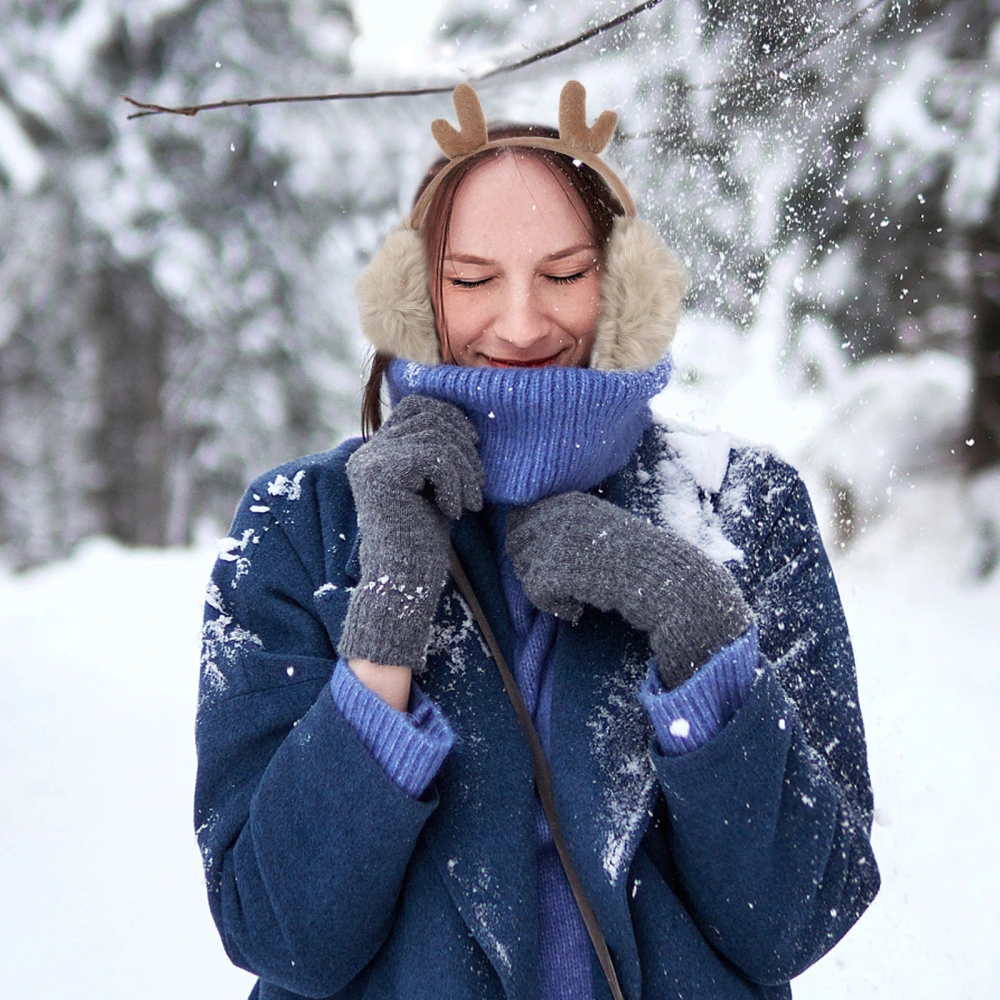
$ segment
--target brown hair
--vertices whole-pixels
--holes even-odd
[[[446,176],[436,191],[424,217],[421,231],[427,256],[429,275],[429,290],[439,334],[448,337],[440,305],[443,289],[443,266],[454,203],[463,180],[484,161],[511,154],[515,150],[541,160],[554,176],[565,178],[582,203],[588,218],[583,220],[593,235],[602,256],[611,234],[615,218],[626,214],[620,202],[597,172],[581,162],[561,153],[533,147],[505,147],[484,151],[463,161]],[[380,427],[382,422],[382,380],[392,357],[376,350],[373,355],[363,394],[361,415],[362,433],[366,439]],[[529,124],[498,124],[488,127],[488,141],[527,136],[558,138],[558,131],[548,126]],[[415,193],[414,204],[434,177],[450,160],[443,156],[432,164]]]

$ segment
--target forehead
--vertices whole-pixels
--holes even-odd
[[[455,196],[449,229],[448,248],[455,252],[474,253],[493,259],[503,254],[532,253],[542,255],[580,242],[591,242],[590,221],[584,204],[568,180],[535,156],[515,151],[477,167],[464,179]]]

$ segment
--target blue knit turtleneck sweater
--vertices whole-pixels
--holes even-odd
[[[405,395],[421,394],[452,402],[466,413],[479,434],[478,448],[485,474],[484,498],[490,502],[520,506],[557,493],[588,490],[625,465],[652,419],[647,401],[666,387],[672,365],[668,355],[655,368],[635,371],[612,371],[554,366],[538,370],[440,365],[431,367],[397,359],[390,364],[387,378],[392,405]]]
[[[504,550],[507,510],[560,492],[589,490],[625,465],[651,421],[648,400],[666,385],[670,372],[669,357],[652,369],[631,372],[555,367],[536,371],[425,365],[395,359],[389,367],[389,387],[392,403],[413,392],[449,401],[463,409],[477,429],[485,477],[484,495],[493,535],[493,544],[514,633],[514,675],[545,749],[549,747],[551,711],[550,655],[556,631],[556,619],[530,604]],[[336,703],[393,780],[412,795],[423,794],[454,741],[445,718],[414,685],[409,713],[396,713],[375,696],[341,662],[330,685]],[[715,657],[686,684],[672,693],[663,691],[653,665],[639,697],[650,713],[662,750],[680,754],[706,742],[735,712],[751,682],[756,661],[756,633],[752,631]],[[545,1000],[588,1000],[592,996],[593,950],[557,854],[540,802],[536,802],[540,952],[540,996]],[[685,739],[670,733],[670,724],[679,716],[695,720]]]

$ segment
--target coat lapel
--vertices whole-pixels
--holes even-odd
[[[442,597],[429,650],[428,667],[420,683],[449,719],[457,739],[435,782],[441,803],[425,828],[426,841],[456,907],[495,968],[510,999],[537,998],[538,980],[537,884],[533,778],[529,751],[495,666],[467,604],[450,582]],[[502,587],[490,546],[485,518],[465,513],[453,533],[453,542],[505,656],[512,659],[511,632]]]
[[[553,654],[552,734],[550,752],[559,815],[576,867],[612,952],[625,994],[638,999],[641,993],[638,954],[628,906],[628,872],[638,844],[644,834],[657,791],[649,750],[653,729],[635,694],[646,672],[649,652],[647,639],[627,626],[618,616],[589,609],[576,627],[560,622]]]
[[[450,582],[441,601],[422,685],[449,718],[458,739],[435,783],[442,803],[425,828],[426,840],[457,908],[499,975],[508,998],[536,998],[538,989],[537,860],[533,775],[529,751],[495,666],[468,607]],[[588,609],[577,627],[560,622],[552,655],[553,684],[550,759],[555,783],[556,804],[573,859],[611,950],[627,997],[641,996],[639,962],[628,902],[628,871],[651,814],[657,788],[649,752],[653,729],[635,694],[646,672],[650,653],[646,636],[630,628],[619,616]],[[466,513],[456,526],[452,540],[505,656],[513,665],[512,631],[485,516]],[[649,516],[656,502],[644,464],[653,467],[663,448],[651,429],[629,464],[596,491],[618,505]]]
[[[629,869],[652,812],[658,788],[649,752],[653,734],[652,725],[635,695],[648,669],[650,653],[647,637],[629,626],[619,615],[588,608],[577,625],[560,622],[553,652],[552,731],[550,753],[556,791],[557,806],[574,862],[612,953],[625,995],[636,999],[642,994],[639,959],[629,908]],[[646,516],[654,515],[655,500],[646,466],[654,468],[660,450],[652,427],[627,466],[604,482],[595,492],[614,503]]]

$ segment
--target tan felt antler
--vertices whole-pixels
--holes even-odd
[[[560,94],[559,121],[560,139],[569,145],[587,152],[599,154],[609,142],[617,124],[618,116],[614,111],[606,110],[597,119],[593,127],[588,127],[586,121],[586,92],[584,87],[579,81],[571,80],[564,85]]]
[[[607,146],[619,118],[613,111],[606,110],[597,119],[593,127],[588,127],[586,121],[586,91],[578,81],[570,81],[561,90],[559,115],[560,137],[556,139],[537,135],[517,135],[490,141],[484,114],[475,90],[468,84],[459,84],[453,91],[453,100],[460,127],[458,131],[445,119],[435,119],[430,128],[438,145],[449,160],[434,176],[424,189],[410,213],[410,226],[419,229],[436,192],[449,172],[468,156],[482,151],[521,147],[547,150],[570,157],[597,172],[611,188],[627,216],[636,216],[634,201],[620,178],[598,155]]]
[[[488,141],[487,123],[480,102],[475,90],[469,84],[461,83],[454,89],[452,97],[460,128],[458,131],[445,119],[435,119],[431,125],[432,135],[443,153],[451,159],[473,152]]]

